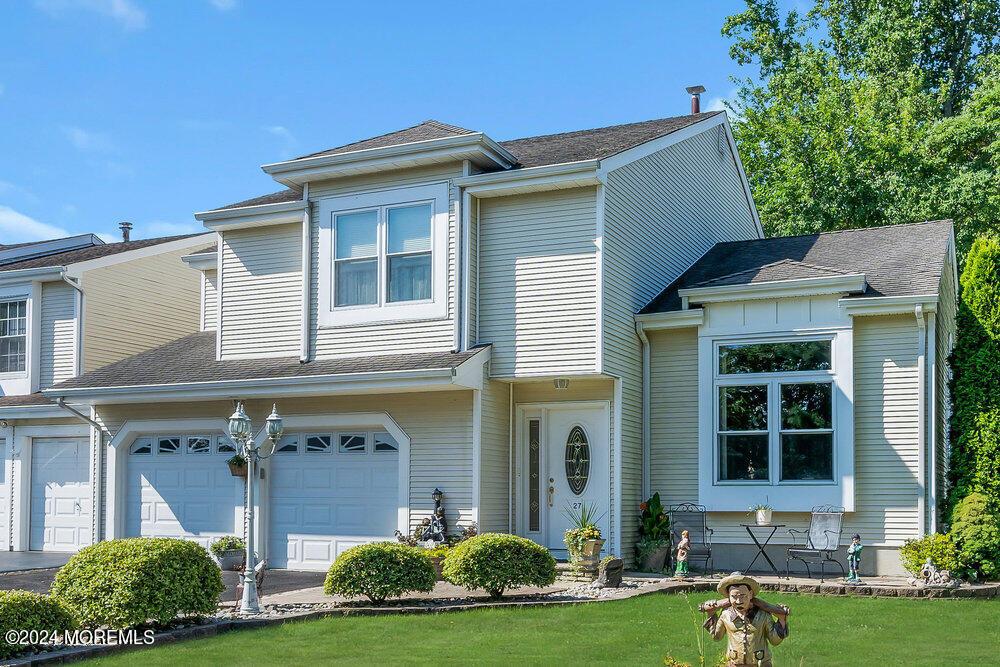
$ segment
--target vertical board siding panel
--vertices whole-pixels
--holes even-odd
[[[76,291],[65,282],[47,282],[42,284],[41,297],[41,325],[40,348],[40,388],[46,388],[74,376],[77,343],[76,308]]]
[[[651,348],[650,363],[650,422],[651,426],[650,461],[650,488],[652,493],[659,492],[664,505],[698,501],[698,340],[696,327],[674,331],[652,332],[649,337]]]
[[[192,269],[182,261],[181,257],[211,245],[203,241],[184,248],[88,270],[83,274],[81,284],[86,294],[83,345],[83,365],[85,371],[90,371],[196,332],[200,325],[200,271]]]
[[[326,197],[411,186],[445,181],[463,175],[460,162],[427,167],[359,176],[312,184],[310,188],[312,240],[310,325],[313,355],[317,358],[323,358],[451,350],[454,345],[454,325],[457,270],[456,266],[457,226],[455,211],[457,188],[449,187],[448,300],[448,314],[447,318],[431,321],[384,323],[344,327],[318,327],[319,269],[319,207],[316,200]]]
[[[204,300],[203,304],[204,314],[204,325],[203,329],[207,331],[216,329],[218,325],[218,319],[217,315],[218,307],[217,299],[218,279],[216,270],[209,270],[204,272]]]
[[[484,368],[484,387],[481,394],[482,406],[482,422],[480,468],[480,527],[483,532],[506,532],[508,528],[510,487],[509,483],[510,458],[509,423],[510,419],[509,384],[489,380],[489,370]]]
[[[493,344],[492,371],[495,376],[594,372],[596,362],[596,188],[581,188],[533,194],[486,199],[480,202],[479,340]]]
[[[641,350],[632,316],[717,242],[757,238],[757,232],[735,163],[728,150],[720,154],[718,128],[712,129],[609,172],[605,191],[603,316],[604,336],[604,372],[622,377],[622,546],[629,547],[638,537],[637,505],[642,499],[642,427]]]
[[[298,355],[300,346],[301,300],[301,228],[299,224],[291,224],[230,231],[222,235],[222,294],[224,318],[221,324],[221,350],[223,359]]]

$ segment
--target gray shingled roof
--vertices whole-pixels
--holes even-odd
[[[595,159],[603,159],[724,112],[720,111],[659,119],[613,126],[502,141],[498,143],[519,160],[515,168],[533,167]],[[413,127],[296,158],[300,159],[396,145],[418,141],[470,134],[471,130],[430,120]],[[301,198],[301,189],[289,188],[284,190],[220,207],[214,210],[220,210],[296,200]]]
[[[193,234],[172,236],[105,244],[61,252],[0,265],[0,271],[10,271],[22,269],[64,266],[74,263],[96,259],[107,256],[169,242],[202,235],[207,232]]]
[[[162,385],[185,383],[286,378],[394,371],[447,369],[456,367],[481,350],[475,349],[460,353],[438,352],[387,355],[321,360],[300,363],[298,357],[227,360],[216,361],[216,332],[210,331],[196,333],[55,385],[52,390],[64,389]]]
[[[55,406],[55,402],[39,393],[24,395],[0,396],[0,411],[4,408],[21,407],[48,406]]]
[[[943,220],[885,227],[848,230],[818,234],[721,243],[717,244],[640,311],[646,313],[680,310],[682,303],[677,290],[685,288],[746,284],[845,274],[865,274],[868,286],[862,297],[937,294],[952,234],[952,221]]]

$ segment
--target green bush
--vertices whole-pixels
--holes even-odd
[[[241,551],[246,549],[246,544],[243,538],[231,535],[221,537],[214,541],[210,546],[210,550],[215,556],[220,556],[227,551]]]
[[[152,620],[163,623],[171,621],[179,615],[209,614],[217,610],[218,598],[224,590],[221,572],[204,548],[192,541],[164,538],[131,538],[103,542],[85,548],[73,556],[57,574],[51,592],[69,605],[83,624],[125,628]]]
[[[62,632],[75,629],[78,624],[70,608],[61,601],[55,598],[21,590],[0,591],[0,628],[4,631],[12,629],[20,630]],[[4,636],[0,633],[0,659],[9,658],[32,647],[8,644]]]
[[[937,533],[918,539],[907,540],[900,550],[900,558],[905,569],[915,576],[919,575],[921,569],[929,556],[933,565],[939,569],[955,573],[959,568],[958,552],[954,543],[949,535]]]
[[[1000,574],[1000,515],[991,511],[987,497],[983,493],[973,492],[968,495],[957,504],[952,515],[951,537],[958,550],[958,558],[964,575],[981,579],[996,579]]]
[[[429,557],[424,550],[398,543],[379,542],[357,546],[347,550],[338,557],[329,569],[324,585],[324,592],[329,595],[359,596],[363,595],[373,602],[380,603],[390,597],[397,597],[405,592],[416,591],[429,592],[434,588],[436,573]]]
[[[525,538],[507,534],[487,533],[465,540],[451,550],[444,562],[443,575],[447,581],[471,589],[485,589],[493,599],[500,598],[508,588],[523,586],[548,586],[555,581],[555,561],[547,549]]]

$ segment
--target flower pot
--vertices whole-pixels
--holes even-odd
[[[237,571],[243,568],[245,560],[245,550],[228,550],[222,552],[216,556],[220,569],[224,571]]]
[[[605,540],[603,539],[594,539],[590,540],[586,540],[581,551],[581,556],[583,560],[598,560]]]
[[[756,521],[757,525],[766,526],[771,525],[772,513],[772,509],[757,509],[756,512]]]
[[[671,549],[669,541],[664,543],[647,556],[643,564],[643,570],[650,572],[662,572],[664,568]]]
[[[246,463],[233,463],[229,462],[228,465],[232,476],[237,477],[247,478],[248,474],[248,468]]]

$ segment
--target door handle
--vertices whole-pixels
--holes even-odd
[[[549,485],[547,490],[548,492],[548,507],[551,508],[553,507],[554,499],[554,491],[555,493],[554,484],[554,479],[550,477],[549,481]]]

